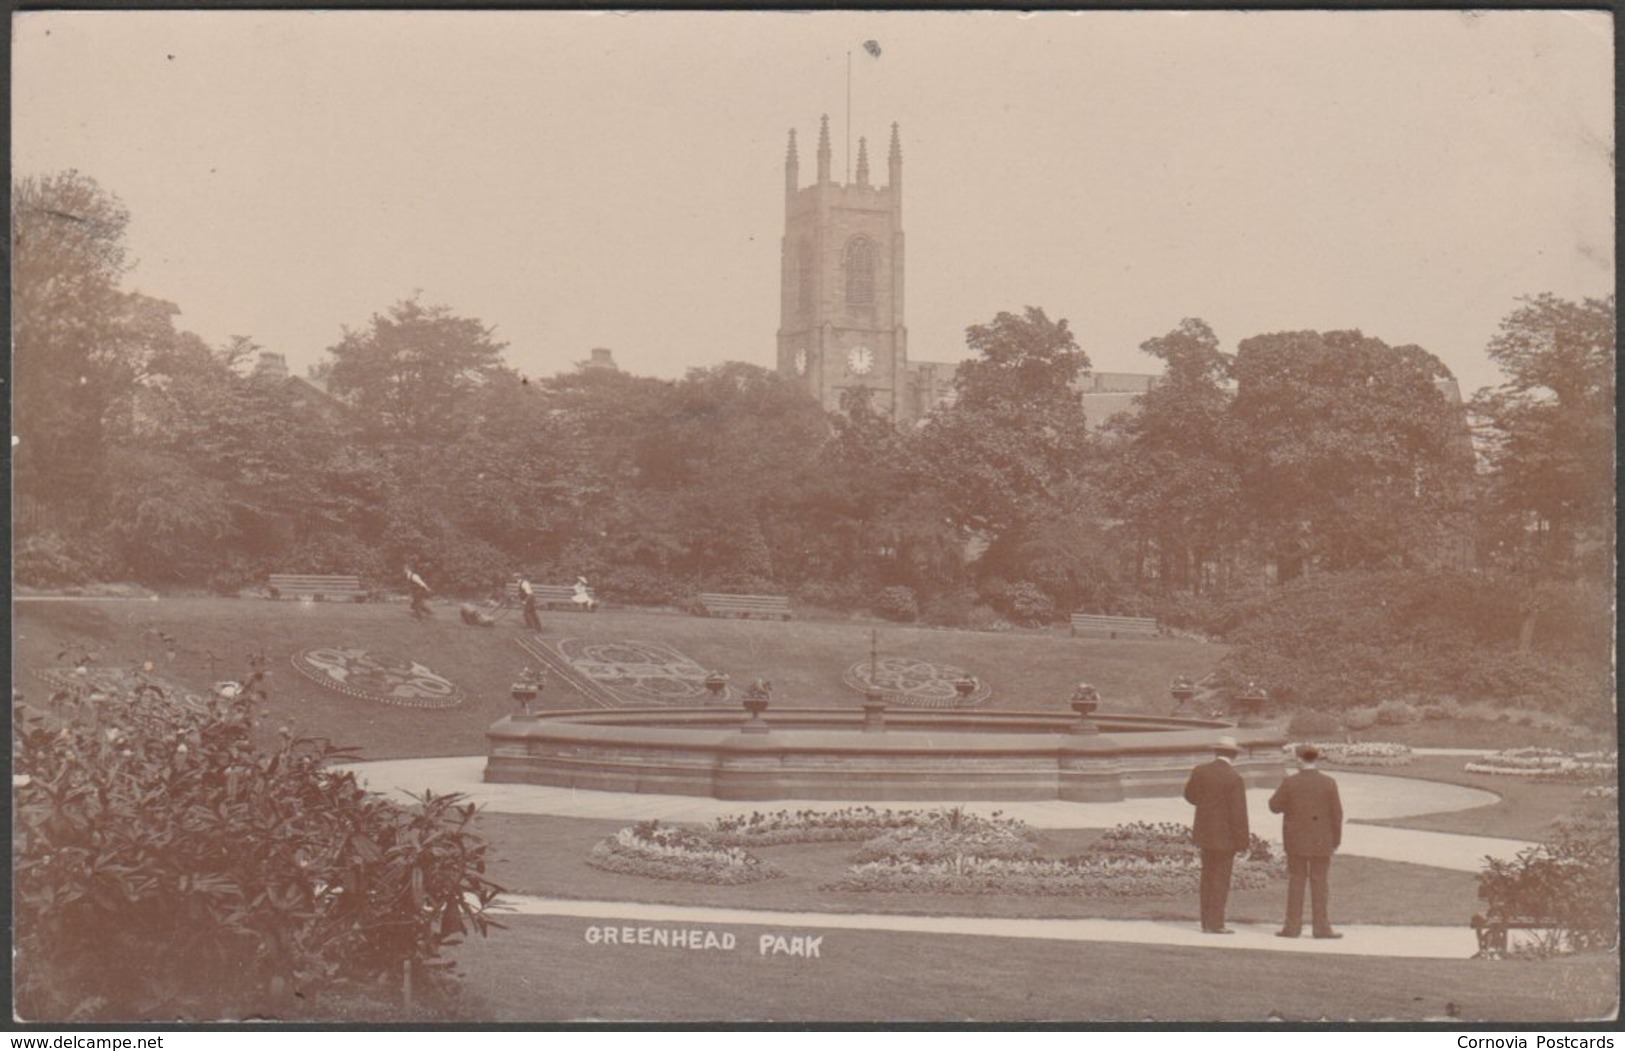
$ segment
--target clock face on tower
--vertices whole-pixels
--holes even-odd
[[[795,371],[798,376],[805,375],[807,368],[807,351],[803,348],[798,348],[795,352],[793,362]]]
[[[855,375],[861,376],[869,374],[872,370],[874,365],[874,357],[872,352],[866,345],[860,345],[853,348],[848,352],[847,359],[848,371]]]

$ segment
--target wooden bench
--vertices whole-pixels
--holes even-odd
[[[573,586],[557,585],[533,585],[532,587],[538,607],[546,609],[562,608],[594,613],[597,608],[596,600],[591,604],[575,603]],[[505,593],[508,604],[515,606],[523,606],[519,584],[510,582],[505,587]]]
[[[788,596],[743,595],[710,593],[699,595],[700,602],[709,616],[717,617],[734,616],[745,618],[760,616],[790,620],[792,616]]]
[[[1470,920],[1479,945],[1476,957],[1499,958],[1509,952],[1510,931],[1543,931],[1536,944],[1553,942],[1561,937],[1559,925],[1549,920],[1494,917],[1487,918],[1476,913]]]
[[[348,600],[358,602],[366,601],[368,594],[357,576],[329,575],[270,574],[268,583],[273,598],[302,598],[308,596],[317,601],[330,599],[338,601]]]
[[[1075,636],[1082,634],[1116,638],[1123,635],[1134,636],[1156,636],[1160,634],[1155,618],[1113,616],[1081,613],[1070,614],[1071,635]]]

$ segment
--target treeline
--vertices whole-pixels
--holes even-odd
[[[970,627],[1048,623],[1074,610],[1157,615],[1169,623],[1218,632],[1270,582],[1370,573],[1486,572],[1532,610],[1539,589],[1607,578],[1613,552],[1613,302],[1535,297],[1514,306],[1488,350],[1507,378],[1463,408],[1445,395],[1450,373],[1432,353],[1353,332],[1275,332],[1245,339],[1229,354],[1205,323],[1192,319],[1142,345],[1164,376],[1133,413],[1090,430],[1072,384],[1091,367],[1065,323],[1031,307],[970,328],[955,401],[915,428],[896,429],[857,391],[833,415],[777,373],[737,362],[693,371],[673,382],[593,368],[527,381],[506,364],[490,327],[442,307],[406,299],[341,334],[314,377],[323,389],[253,375],[258,347],[246,337],[215,348],[174,327],[175,306],[124,289],[126,212],[94,181],[73,172],[14,184],[15,579],[44,587],[107,578],[235,591],[276,572],[354,572],[389,587],[409,561],[443,593],[487,594],[517,569],[556,583],[586,574],[606,601],[681,605],[701,589],[790,593],[803,605]],[[1531,613],[1512,618],[1510,643],[1529,651]]]

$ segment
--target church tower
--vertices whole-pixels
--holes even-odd
[[[800,186],[796,134],[791,129],[785,164],[785,231],[781,246],[781,323],[778,331],[777,364],[780,374],[797,379],[828,410],[839,411],[842,392],[851,387],[869,387],[873,409],[900,422],[910,413],[904,308],[904,247],[901,220],[901,150],[897,124],[892,124],[886,187],[871,186],[867,142],[860,137],[854,182],[844,185],[831,181],[829,123],[827,115],[821,121],[815,182]]]

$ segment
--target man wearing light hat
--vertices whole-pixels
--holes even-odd
[[[1332,929],[1329,919],[1329,868],[1331,857],[1340,844],[1343,815],[1336,781],[1315,769],[1320,753],[1313,745],[1303,744],[1295,750],[1301,770],[1285,779],[1269,801],[1269,810],[1283,815],[1283,840],[1289,875],[1288,897],[1285,924],[1278,937],[1298,937],[1301,933],[1305,885],[1306,881],[1312,896],[1312,930],[1314,938],[1331,939],[1343,937]]]
[[[1241,751],[1237,741],[1232,736],[1220,736],[1214,746],[1216,757],[1212,762],[1195,767],[1184,790],[1184,799],[1195,806],[1193,838],[1201,853],[1200,899],[1201,927],[1204,933],[1229,934],[1235,933],[1225,926],[1225,913],[1235,855],[1249,848],[1249,828],[1244,781],[1232,764]]]

